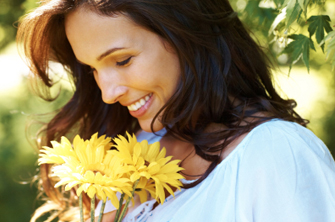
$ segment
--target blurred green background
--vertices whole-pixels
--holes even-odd
[[[54,102],[46,102],[34,95],[29,87],[28,75],[30,71],[19,56],[15,42],[16,29],[18,18],[36,6],[35,0],[0,0],[0,133],[0,222],[20,222],[29,221],[34,211],[41,203],[37,198],[37,182],[33,183],[34,176],[38,173],[37,168],[37,160],[38,154],[32,141],[40,125],[35,123],[30,124],[33,120],[46,121],[53,115],[41,115],[53,111],[62,106],[71,97],[71,87],[65,79],[55,86],[55,91],[62,90],[59,99]],[[274,72],[274,78],[279,89],[285,97],[297,99],[298,104],[297,111],[304,117],[311,121],[309,128],[326,143],[332,153],[335,153],[335,138],[333,134],[335,127],[335,108],[334,93],[335,87],[334,83],[335,75],[321,50],[317,48],[316,52],[311,53],[311,69],[309,74],[301,61],[295,64],[289,76],[288,73],[288,59],[286,55],[278,56],[279,69]],[[260,42],[266,42],[262,29],[248,17],[248,25]],[[235,9],[239,11],[242,19],[247,19],[243,14],[248,2],[244,0],[231,1]],[[331,1],[328,0],[325,9],[331,17],[331,25],[335,26],[335,0]],[[268,54],[274,54],[279,49],[272,45]],[[55,72],[62,78],[62,70],[57,68]]]

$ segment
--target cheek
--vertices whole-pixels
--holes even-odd
[[[136,86],[142,89],[147,89],[148,91],[153,90],[152,88],[160,87],[164,81],[165,77],[168,73],[164,73],[164,69],[161,62],[158,62],[150,60],[150,62],[146,61],[149,59],[141,59],[143,58],[136,60],[136,64],[133,64],[129,70],[127,77],[128,82],[132,82],[133,84],[132,85]]]
[[[92,75],[93,75],[94,80],[99,88],[101,89],[100,84],[99,86],[99,82],[97,78],[97,75],[93,73]]]
[[[177,85],[180,79],[180,69],[179,60],[177,56],[165,50],[159,49],[161,50],[151,50],[148,52],[144,53],[137,57],[132,66],[128,67],[130,68],[127,77],[127,81],[132,83],[132,86],[142,90],[154,92],[158,94],[162,99],[166,100],[166,97],[170,97],[175,91]]]
[[[164,86],[168,92],[169,94],[173,94],[175,91],[179,82],[180,82],[181,73],[179,63],[175,62],[177,61],[172,61],[169,63],[167,63],[167,65],[162,67],[162,72],[163,72],[161,76],[161,81]]]

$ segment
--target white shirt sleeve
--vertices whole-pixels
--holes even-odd
[[[301,127],[296,124],[291,124],[289,128],[286,122],[283,121],[273,125],[261,127],[254,133],[250,139],[246,149],[241,157],[238,178],[238,185],[236,197],[236,204],[237,214],[241,221],[270,222],[328,222],[335,221],[335,166],[334,161],[326,146],[310,131]]]
[[[128,214],[124,221],[158,222],[220,222],[335,222],[335,163],[327,147],[309,130],[295,123],[279,120],[271,120],[253,129],[233,151],[209,174],[207,178],[195,187],[188,189],[183,189],[173,197],[168,197],[163,205],[159,205],[152,211],[143,209],[150,203],[145,203],[139,208]],[[141,219],[137,217],[138,212],[143,212]]]

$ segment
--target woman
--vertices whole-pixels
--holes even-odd
[[[157,206],[154,199],[142,204],[136,203],[129,211],[124,221],[311,221],[335,221],[335,192],[332,187],[335,183],[335,163],[328,150],[316,136],[304,127],[309,123],[294,111],[295,101],[282,99],[273,87],[268,60],[260,48],[252,39],[237,17],[227,0],[85,0],[48,0],[24,19],[19,28],[18,40],[24,42],[25,52],[30,62],[32,71],[41,79],[47,88],[52,86],[52,81],[48,73],[48,61],[55,61],[62,64],[69,72],[74,82],[75,88],[73,97],[46,126],[44,140],[46,144],[65,135],[78,133],[86,139],[96,132],[113,137],[118,134],[136,133],[139,139],[147,139],[152,142],[160,140],[169,155],[182,160],[184,189],[176,194],[175,198],[168,197],[164,204]],[[48,175],[49,165],[42,165],[40,174],[45,193],[53,201],[64,207],[63,195],[53,188],[53,182]],[[114,209],[107,209],[103,221],[113,221]]]

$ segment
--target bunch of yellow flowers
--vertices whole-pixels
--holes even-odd
[[[163,204],[165,199],[165,188],[171,195],[175,195],[171,187],[180,188],[183,184],[178,180],[184,177],[178,172],[184,169],[178,166],[179,160],[171,160],[172,156],[166,157],[166,148],[160,149],[160,143],[158,142],[149,145],[147,141],[138,142],[135,136],[132,136],[127,133],[128,140],[124,137],[120,135],[114,139],[114,143],[111,142],[111,138],[104,135],[99,137],[97,132],[88,140],[84,140],[78,135],[73,139],[73,144],[65,137],[61,137],[60,143],[56,141],[51,141],[52,147],[44,146],[40,152],[39,164],[56,164],[52,169],[52,173],[61,180],[54,187],[65,185],[66,192],[75,186],[77,195],[79,196],[81,212],[80,217],[83,222],[82,199],[82,192],[85,192],[91,199],[91,221],[94,221],[95,197],[103,201],[103,205],[100,212],[99,221],[101,221],[103,209],[108,197],[113,205],[118,209],[116,216],[115,221],[122,221],[129,203],[135,193],[139,194],[141,202],[147,201],[148,193],[159,202]],[[127,199],[126,204],[121,213],[121,206],[125,197]],[[116,195],[117,191],[122,194],[120,201]]]

